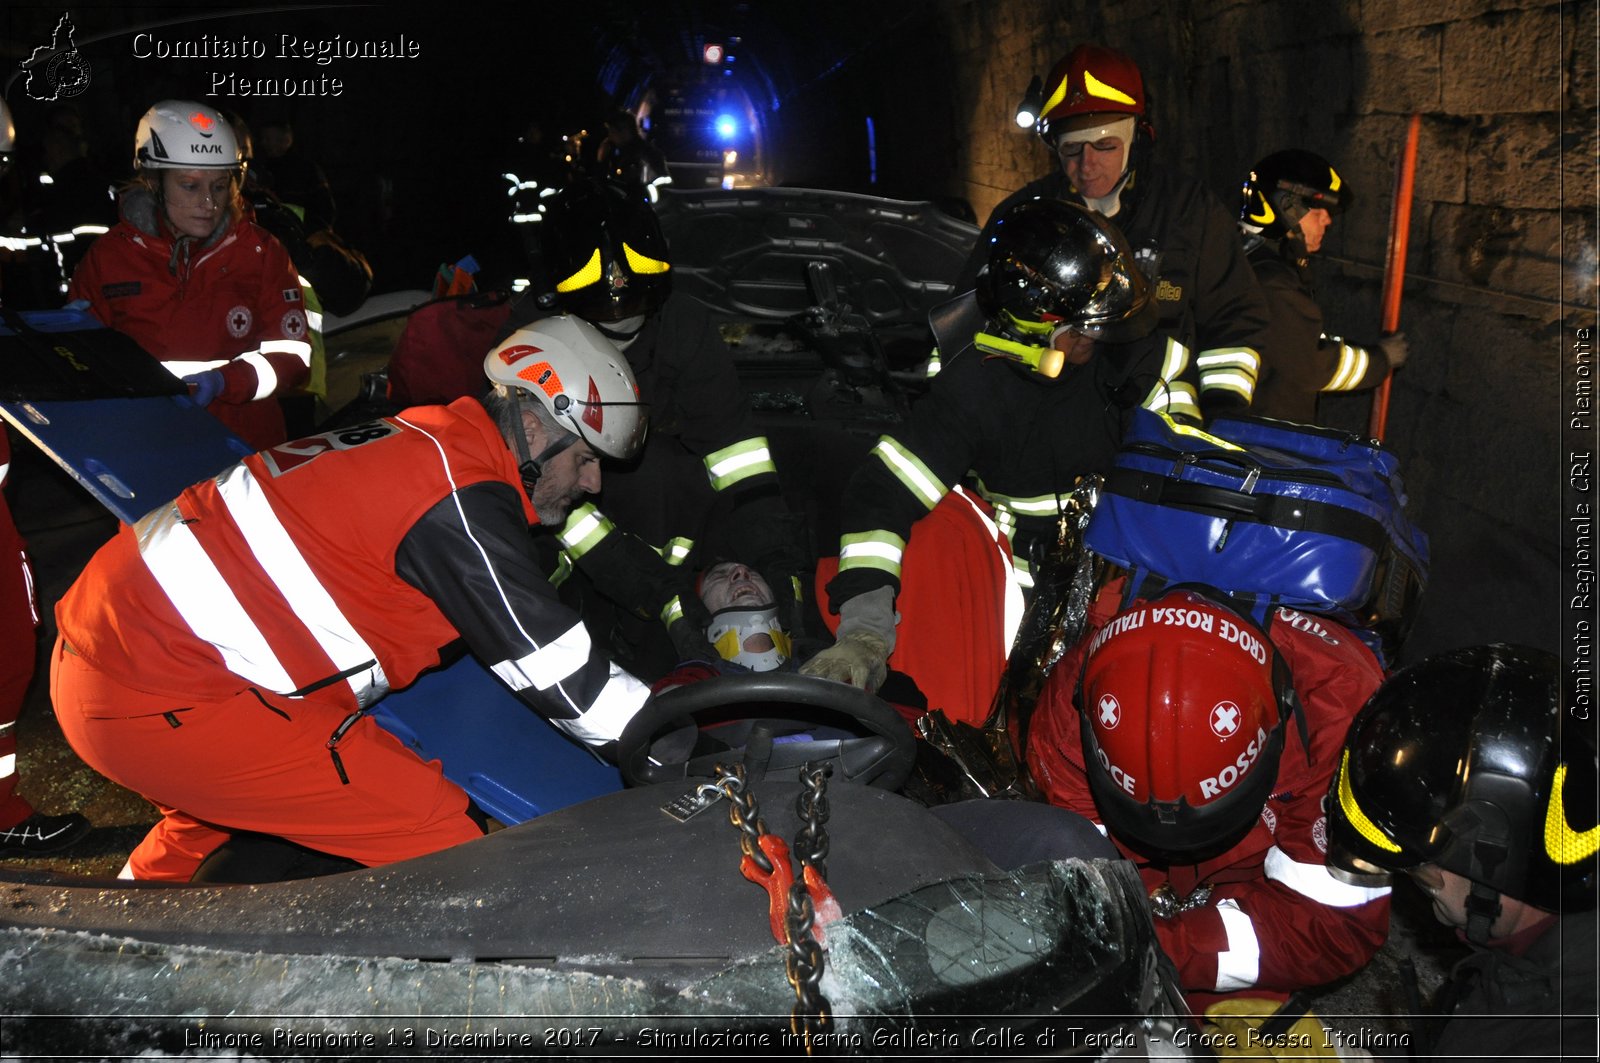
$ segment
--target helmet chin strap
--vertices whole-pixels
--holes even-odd
[[[549,444],[536,456],[524,458],[518,466],[525,487],[531,496],[537,482],[542,474],[545,463],[573,445],[578,441],[578,437],[566,432],[561,438]],[[528,449],[524,441],[522,448],[524,455]]]
[[[610,327],[605,323],[593,322],[594,328],[615,344],[619,349],[624,350],[636,340],[646,320],[646,315],[638,315],[610,323]]]
[[[1500,895],[1496,890],[1477,882],[1473,882],[1465,904],[1468,920],[1465,935],[1472,944],[1485,945],[1489,942],[1490,929],[1502,910]]]
[[[576,443],[579,439],[575,434],[563,431],[536,456],[532,454],[525,426],[521,422],[521,413],[529,401],[519,396],[515,408],[518,413],[518,424],[514,430],[508,430],[512,438],[511,442],[518,459],[518,469],[524,486],[530,498],[547,462]]]
[[[1121,208],[1121,195],[1131,176],[1132,172],[1131,168],[1125,170],[1111,191],[1105,197],[1095,198],[1084,197],[1085,204],[1092,209],[1108,218],[1114,217]],[[1127,153],[1131,155],[1131,147]]]

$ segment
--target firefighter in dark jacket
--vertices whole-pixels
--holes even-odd
[[[1269,155],[1256,164],[1245,182],[1239,218],[1246,253],[1271,312],[1271,325],[1263,351],[1264,365],[1251,413],[1302,423],[1315,423],[1318,393],[1353,391],[1375,387],[1406,360],[1408,348],[1403,334],[1397,333],[1363,346],[1326,334],[1309,267],[1309,257],[1319,251],[1334,215],[1349,209],[1351,191],[1326,158],[1304,150],[1286,150]]]
[[[690,558],[731,557],[756,568],[776,592],[784,628],[803,634],[802,577],[808,567],[801,528],[784,501],[769,442],[760,430],[736,374],[731,353],[704,303],[671,290],[671,254],[650,205],[637,190],[620,184],[577,179],[549,199],[542,223],[544,262],[554,286],[553,296],[521,300],[512,310],[506,332],[557,308],[591,322],[625,354],[651,411],[652,432],[638,461],[609,475],[601,508],[587,503],[575,510],[558,538],[579,575],[565,590],[591,624],[607,629],[606,641],[630,668],[647,679],[658,678],[684,658],[719,659],[702,637],[709,618],[692,588]]]
[[[1100,215],[1059,200],[1020,203],[996,220],[977,290],[933,312],[930,319],[942,351],[954,352],[896,435],[882,437],[852,476],[843,498],[838,574],[827,587],[831,610],[841,615],[836,642],[801,670],[873,689],[884,679],[885,662],[896,644],[896,601],[911,528],[963,482],[992,508],[993,521],[1011,538],[1011,554],[1023,584],[1040,545],[1055,543],[1057,519],[1077,479],[1107,467],[1132,409],[1140,404],[1170,415],[1172,390],[1161,376],[1160,346],[1151,333],[1150,291],[1119,232]],[[937,626],[938,616],[918,615],[917,624]],[[960,638],[963,632],[934,632],[932,637]]]
[[[1597,768],[1592,720],[1579,717],[1575,703],[1562,704],[1560,664],[1551,653],[1498,643],[1438,654],[1402,670],[1388,680],[1351,725],[1329,799],[1328,864],[1351,878],[1405,872],[1431,899],[1435,917],[1461,934],[1474,951],[1452,971],[1435,1001],[1443,1026],[1423,1029],[1412,1054],[1426,1059],[1594,1057],[1597,1030],[1596,895],[1600,825],[1597,821]]]
[[[1037,197],[1058,198],[1083,205],[1110,218],[1123,233],[1152,286],[1158,317],[1157,331],[1165,340],[1161,377],[1172,382],[1173,402],[1188,405],[1187,416],[1197,419],[1251,404],[1268,324],[1268,309],[1238,243],[1230,215],[1211,193],[1193,179],[1156,164],[1152,156],[1154,132],[1147,118],[1143,80],[1137,65],[1125,54],[1094,45],[1081,45],[1054,66],[1045,86],[1046,96],[1035,129],[1056,154],[1062,169],[1027,185],[996,207],[958,281],[957,291],[969,287],[983,261],[996,222],[1014,203]]]

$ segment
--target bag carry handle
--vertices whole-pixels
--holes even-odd
[[[1168,506],[1232,520],[1243,520],[1293,530],[1317,532],[1348,540],[1376,551],[1389,540],[1381,522],[1350,509],[1326,503],[1271,494],[1245,494],[1234,489],[1178,481],[1161,475],[1124,468],[1114,468],[1107,475],[1104,489],[1111,494],[1154,505]]]

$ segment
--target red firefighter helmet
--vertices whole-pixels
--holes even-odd
[[[1140,854],[1163,863],[1195,863],[1225,851],[1245,834],[1258,817],[1274,784],[1293,695],[1274,647],[1254,623],[1199,589],[1179,588],[1123,610],[1095,634],[1087,655],[1079,693],[1080,723],[1088,780],[1104,824],[1113,835]]]
[[[1045,83],[1045,97],[1037,124],[1038,134],[1048,142],[1073,119],[1084,115],[1114,113],[1141,116],[1145,115],[1146,99],[1142,76],[1135,62],[1123,53],[1097,45],[1086,44],[1079,46],[1054,65]]]

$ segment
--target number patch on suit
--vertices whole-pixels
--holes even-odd
[[[334,451],[347,450],[397,434],[401,430],[389,421],[379,420],[346,427],[288,442],[261,452],[260,458],[274,478],[302,466],[319,455]]]

